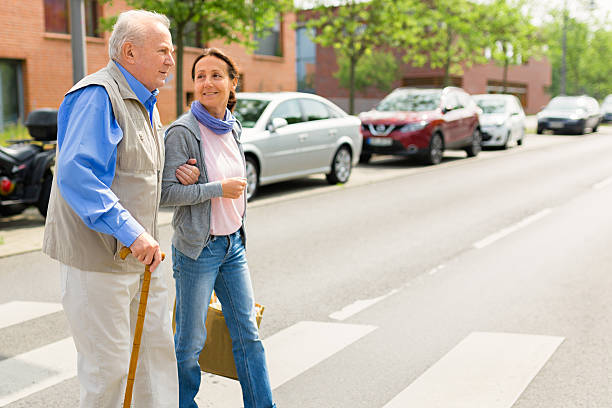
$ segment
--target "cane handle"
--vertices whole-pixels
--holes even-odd
[[[129,247],[123,246],[125,247],[122,247],[119,253],[120,258],[123,260],[125,260],[128,255],[131,254],[131,251]],[[162,251],[161,256],[162,262],[165,258],[165,253],[163,252]]]

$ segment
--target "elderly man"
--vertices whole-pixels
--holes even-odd
[[[119,407],[123,400],[133,334],[136,323],[143,264],[150,264],[153,272],[134,391],[134,401],[137,407],[178,407],[177,369],[168,309],[167,290],[158,268],[162,256],[157,239],[157,219],[164,162],[164,144],[156,97],[174,63],[169,21],[164,15],[141,10],[133,10],[120,14],[111,34],[109,52],[111,60],[105,68],[84,78],[67,93],[58,113],[58,151],[55,180],[52,190],[42,251],[60,262],[62,285],[62,302],[69,321],[78,353],[78,376],[81,389],[80,407]],[[129,247],[133,255],[122,261],[117,254],[123,246]],[[189,174],[191,166],[184,165],[176,174]],[[192,179],[183,181],[187,184],[197,181],[197,173]]]

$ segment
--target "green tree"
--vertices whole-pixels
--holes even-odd
[[[341,83],[349,89],[349,113],[354,114],[354,102],[356,86],[356,73],[358,65],[364,56],[381,47],[392,45],[392,33],[399,28],[399,20],[395,18],[400,0],[373,0],[366,2],[358,0],[348,0],[339,7],[329,7],[321,5],[314,9],[314,14],[304,24],[310,29],[315,29],[316,35],[312,41],[326,47],[333,47],[340,62],[345,68],[346,74],[341,74],[346,80]]]
[[[543,41],[539,38],[537,28],[531,22],[531,16],[523,11],[526,4],[526,0],[516,0],[511,3],[507,0],[495,0],[484,6],[485,18],[483,22],[487,41],[487,45],[491,52],[491,59],[503,67],[503,91],[506,92],[509,65],[520,64],[533,56],[542,54]]]
[[[601,28],[593,33],[591,40],[582,60],[584,73],[582,79],[586,85],[585,88],[590,95],[601,100],[609,94],[612,94],[612,65],[609,63],[612,56],[612,31]]]
[[[566,21],[567,38],[566,55],[566,65],[567,69],[566,78],[566,94],[571,95],[580,94],[586,92],[588,87],[584,81],[583,72],[584,67],[592,63],[594,61],[586,61],[585,56],[589,48],[589,44],[591,35],[588,23],[583,23],[572,17],[568,17]],[[548,49],[547,54],[552,66],[552,83],[549,91],[553,95],[559,95],[561,91],[562,44],[561,40],[563,35],[563,11],[552,11],[550,15],[554,19],[542,27],[542,33]],[[605,58],[609,61],[610,54],[606,56],[594,56],[598,59]]]
[[[353,85],[355,90],[363,90],[370,86],[374,86],[378,89],[385,91],[390,90],[392,83],[398,78],[399,69],[397,61],[394,55],[389,52],[374,51],[364,53],[363,57],[359,60],[355,67]],[[339,56],[338,61],[339,69],[334,75],[339,81],[341,86],[350,90],[350,74],[351,64],[349,59],[344,56]]]
[[[229,43],[235,42],[243,45],[252,50],[256,45],[252,36],[264,34],[266,29],[272,26],[279,13],[289,10],[292,6],[291,0],[125,0],[128,6],[139,9],[145,9],[162,13],[170,19],[176,50],[176,113],[179,117],[183,112],[183,59],[185,39],[188,35],[195,35],[189,30],[199,29],[202,42],[206,43],[214,39],[222,39]],[[113,0],[101,0],[108,3]]]
[[[486,35],[481,21],[485,18],[486,7],[482,4],[466,0],[429,0],[406,3],[406,11],[396,16],[404,21],[404,26],[417,27],[417,31],[413,30],[399,30],[395,36],[400,42],[405,51],[404,60],[414,66],[422,66],[427,64],[432,68],[444,68],[444,85],[451,85],[451,74],[461,74],[464,67],[469,67],[474,64],[485,62],[484,50],[486,46]]]

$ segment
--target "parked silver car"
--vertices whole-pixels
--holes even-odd
[[[512,144],[522,145],[525,137],[525,114],[517,97],[509,94],[480,94],[472,96],[477,105],[482,109],[482,113],[479,117],[482,137],[481,146],[494,146],[506,148]]]
[[[358,118],[347,114],[340,108],[326,99],[312,94],[293,92],[281,92],[277,93],[237,93],[237,106],[233,112],[243,125],[242,143],[247,161],[247,198],[250,199],[257,193],[259,186],[318,173],[326,173],[329,184],[344,183],[348,181],[353,165],[357,163],[362,147],[361,123]]]

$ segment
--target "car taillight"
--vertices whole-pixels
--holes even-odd
[[[15,183],[12,182],[9,178],[5,177],[1,177],[0,180],[0,195],[4,195],[5,196],[11,194],[15,188]]]

